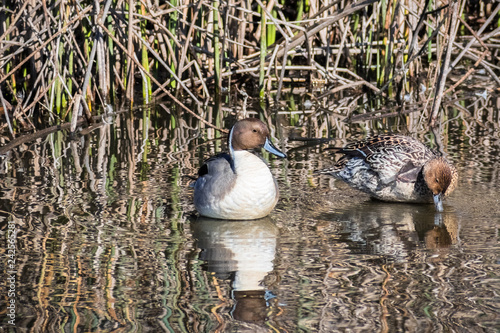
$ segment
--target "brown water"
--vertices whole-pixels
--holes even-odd
[[[438,215],[432,205],[391,204],[372,201],[365,195],[327,177],[314,174],[314,170],[331,165],[335,157],[320,146],[301,147],[304,143],[289,138],[316,136],[311,127],[275,126],[276,145],[289,153],[286,161],[270,157],[270,165],[279,182],[281,197],[277,207],[270,216],[262,220],[233,222],[196,218],[188,175],[193,175],[206,157],[221,149],[221,140],[212,140],[216,132],[200,128],[196,120],[175,118],[160,109],[120,115],[86,135],[73,138],[63,131],[17,148],[1,160],[0,218],[3,283],[1,287],[0,322],[3,331],[83,331],[260,332],[285,332],[388,331],[429,332],[500,331],[499,229],[500,223],[500,133],[486,121],[463,120],[460,116],[450,120],[438,132],[445,153],[458,167],[460,174],[459,188],[445,202],[445,211]],[[331,144],[345,144],[348,136],[360,137],[359,127],[335,132],[341,137]],[[431,142],[429,132],[416,135],[423,141]],[[9,244],[15,244],[15,252],[8,253]],[[490,118],[499,122],[496,110]]]

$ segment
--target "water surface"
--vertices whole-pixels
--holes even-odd
[[[3,296],[11,290],[10,277],[14,280],[14,295],[1,298],[1,325],[3,330],[44,331],[298,332],[391,331],[483,331],[494,332],[500,330],[499,225],[500,217],[499,158],[500,140],[498,131],[485,129],[484,123],[459,117],[449,120],[438,130],[439,148],[457,165],[460,175],[459,188],[446,200],[444,213],[436,213],[433,205],[394,204],[378,202],[326,176],[314,174],[315,170],[331,165],[336,158],[322,145],[311,145],[295,139],[313,137],[320,132],[305,124],[291,128],[281,116],[269,120],[276,145],[289,153],[286,161],[264,154],[280,184],[281,199],[269,218],[253,221],[219,221],[197,217],[192,204],[191,177],[206,157],[224,148],[224,143],[214,131],[189,118],[177,118],[155,108],[117,115],[109,124],[99,126],[89,133],[72,137],[65,131],[17,147],[1,160],[0,221],[2,240],[0,270],[4,275]],[[329,145],[340,145],[363,135],[359,127],[336,130],[337,136]],[[14,262],[8,262],[9,229],[16,231]],[[413,135],[433,146],[434,133],[421,131]],[[7,305],[15,302],[13,326]],[[226,119],[228,127],[234,117]]]

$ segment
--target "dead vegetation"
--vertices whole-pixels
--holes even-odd
[[[284,94],[292,94],[301,89],[310,94],[313,101],[348,98],[343,108],[349,109],[348,116],[361,104],[369,105],[364,109],[378,109],[389,102],[407,110],[406,104],[412,104],[412,109],[424,112],[431,125],[437,121],[444,99],[480,71],[488,81],[485,90],[488,94],[500,87],[499,46],[498,40],[500,4],[460,0],[456,2],[351,0],[341,1],[214,1],[124,1],[120,0],[94,1],[23,1],[7,0],[0,5],[0,105],[4,116],[3,129],[8,128],[11,136],[22,131],[70,121],[76,124],[78,117],[92,118],[97,112],[95,107],[125,99],[147,103],[156,98],[173,100],[182,112],[187,112],[209,125],[215,121],[203,118],[197,108],[214,102],[218,105],[230,98],[250,97],[281,102]]]

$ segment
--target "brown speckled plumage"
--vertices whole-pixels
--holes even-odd
[[[369,194],[375,198],[387,201],[414,202],[430,202],[434,201],[439,211],[438,201],[449,194],[455,189],[458,179],[458,174],[454,166],[443,157],[438,155],[416,139],[407,136],[397,135],[381,135],[347,145],[338,152],[344,154],[333,167],[319,172],[331,175],[346,182],[353,187]]]

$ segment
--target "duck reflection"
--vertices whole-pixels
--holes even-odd
[[[353,252],[381,254],[391,258],[395,261],[406,261],[411,250],[424,244],[426,249],[433,249],[446,248],[458,241],[458,220],[456,214],[450,211],[436,212],[425,205],[411,205],[395,203],[366,202],[334,215],[328,218],[339,221],[342,226],[341,240],[347,243]]]
[[[259,324],[265,323],[267,300],[270,294],[262,283],[267,274],[273,270],[273,262],[275,255],[278,230],[276,226],[269,217],[256,220],[235,221],[220,220],[200,217],[193,223],[194,235],[201,250],[200,259],[206,261],[206,270],[214,273],[219,279],[231,279],[235,304],[232,311],[233,319]]]
[[[457,216],[453,213],[441,214],[437,213],[434,217],[434,223],[430,223],[430,220],[423,220],[415,224],[415,228],[420,237],[420,239],[424,241],[428,249],[432,249],[445,248],[457,242],[458,238],[458,225]]]

